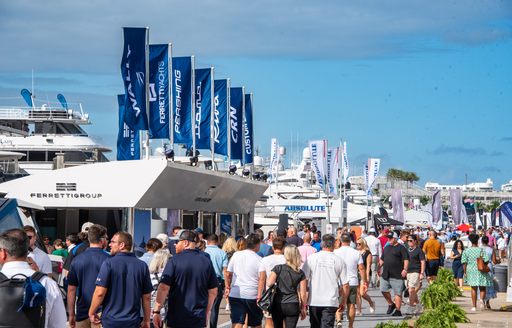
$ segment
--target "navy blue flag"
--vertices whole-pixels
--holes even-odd
[[[229,124],[230,132],[230,160],[243,160],[243,147],[244,139],[243,122],[244,100],[244,89],[241,87],[230,88],[230,126]]]
[[[195,131],[196,149],[211,149],[211,134],[212,102],[213,72],[212,68],[208,68],[204,69],[199,69],[195,70],[195,113]]]
[[[194,92],[193,91],[193,57],[172,57],[172,63],[173,71],[172,78],[174,114],[173,121],[173,132],[174,136],[173,143],[184,144],[189,146],[193,144],[192,127],[193,105]]]
[[[149,45],[149,57],[150,61],[149,68],[150,73],[149,82],[150,105],[149,114],[149,130],[150,138],[157,139],[169,139],[170,104],[169,89],[169,50],[170,46],[167,44],[161,44],[157,45]]]
[[[246,94],[245,97],[244,123],[244,164],[248,164],[253,163],[253,115],[252,98],[252,94]]]
[[[117,160],[133,160],[140,159],[140,148],[139,131],[131,129],[124,121],[125,111],[125,95],[118,95],[119,113],[119,127],[117,143]]]
[[[146,67],[148,63],[146,61],[146,48],[148,36],[148,28],[123,28],[124,32],[124,49],[121,64],[121,71],[125,89],[125,115],[124,120],[127,125],[136,130],[147,130],[148,126],[148,122],[146,108]]]
[[[509,201],[507,201],[502,204],[500,208],[501,213],[509,220],[512,225],[512,203]],[[504,226],[503,224],[502,226]]]
[[[213,133],[214,139],[214,153],[221,155],[228,156],[228,120],[229,92],[229,80],[225,79],[214,81],[214,103],[215,107],[214,112],[214,123],[213,127],[214,129]]]

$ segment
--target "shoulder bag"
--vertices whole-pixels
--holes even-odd
[[[483,250],[481,250],[480,255],[477,259],[477,265],[478,271],[482,272],[483,273],[488,273],[490,270],[488,263],[484,262],[483,255]]]
[[[275,270],[278,271],[275,283],[271,286],[266,289],[262,296],[257,303],[258,307],[259,307],[264,311],[271,312],[275,297],[278,291],[278,283],[280,274],[282,270],[282,265],[279,265],[279,270]]]

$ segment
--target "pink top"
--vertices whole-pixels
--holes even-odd
[[[306,261],[308,257],[309,256],[317,251],[315,247],[311,246],[310,243],[304,243],[303,245],[298,247],[299,252],[301,256],[301,261],[302,263],[301,268]]]

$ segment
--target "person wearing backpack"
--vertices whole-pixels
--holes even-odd
[[[68,281],[67,302],[69,317],[69,326],[72,328],[79,327],[81,328],[98,326],[91,324],[88,313],[95,287],[96,279],[100,270],[101,266],[106,259],[110,258],[110,255],[104,250],[107,245],[107,229],[101,225],[95,224],[89,227],[88,234],[88,239],[90,246],[73,261],[67,277]],[[76,306],[76,314],[75,311],[75,304]]]
[[[29,240],[26,233],[20,229],[11,229],[0,234],[0,264],[2,268],[0,272],[0,327],[36,327],[59,328],[66,327],[67,321],[65,308],[60,290],[56,282],[44,274],[31,269],[27,260],[29,249]],[[44,313],[44,317],[40,314]]]

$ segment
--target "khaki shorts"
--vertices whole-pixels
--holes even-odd
[[[419,278],[420,274],[418,273],[408,273],[407,276],[407,287],[410,288],[419,288],[421,285],[421,281]]]
[[[90,319],[84,319],[86,320],[78,321],[77,320],[75,328],[100,328],[102,327],[101,324],[97,325],[95,324],[91,324]]]
[[[350,286],[349,293],[347,300],[347,304],[354,304],[355,306],[357,298],[357,294],[358,286]]]

